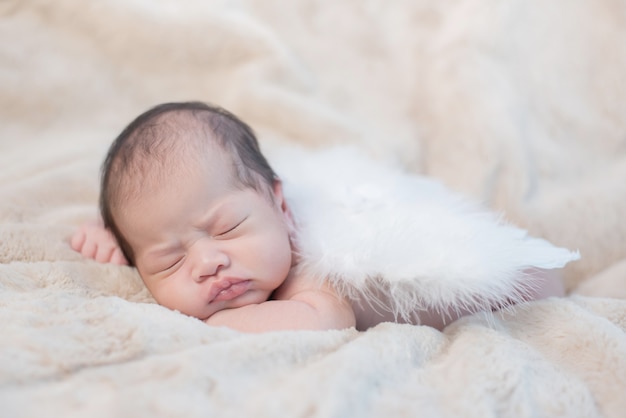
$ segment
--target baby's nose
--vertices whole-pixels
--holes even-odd
[[[193,278],[196,282],[201,282],[218,274],[220,270],[227,268],[230,264],[230,259],[226,253],[209,245],[200,245],[194,252],[194,271],[192,272]]]

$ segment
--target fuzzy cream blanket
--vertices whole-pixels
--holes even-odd
[[[618,0],[509,0],[331,1],[73,0],[2,0],[0,7],[0,406],[2,417],[168,416],[341,417],[415,416],[436,417],[624,417],[626,412],[626,38],[626,2]],[[252,125],[268,151],[290,142],[315,149],[333,144],[353,144],[378,159],[416,173],[427,174],[501,212],[510,221],[554,243],[580,252],[581,258],[563,271],[570,296],[525,304],[515,311],[489,319],[478,315],[461,319],[440,332],[428,327],[384,323],[368,331],[289,332],[248,335],[209,326],[154,304],[134,270],[86,261],[69,249],[67,238],[79,223],[96,215],[99,165],[111,140],[135,115],[158,102],[191,99],[210,101],[230,109]]]

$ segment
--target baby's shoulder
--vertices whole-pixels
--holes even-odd
[[[330,297],[339,301],[343,299],[338,291],[332,285],[329,281],[309,275],[299,270],[294,268],[285,280],[273,293],[271,299],[276,300],[292,300],[300,298],[306,295],[306,298],[319,296],[325,298]]]
[[[288,300],[293,298],[297,294],[304,292],[326,289],[328,285],[325,281],[314,278],[300,272],[293,267],[292,270],[283,282],[272,294],[272,299],[277,300]]]

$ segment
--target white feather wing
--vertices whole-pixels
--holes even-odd
[[[448,190],[432,179],[404,173],[367,158],[352,148],[336,148],[317,152],[285,149],[271,161],[284,184],[285,195],[298,225],[298,248],[301,256],[300,267],[313,276],[332,281],[341,292],[352,298],[372,298],[381,292],[391,300],[389,310],[406,319],[417,309],[485,309],[492,305],[521,299],[533,286],[526,273],[530,270],[559,268],[579,257],[577,253],[554,246],[545,240],[531,237],[523,230],[505,223],[495,214]]]

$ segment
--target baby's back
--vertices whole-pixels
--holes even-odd
[[[392,312],[383,306],[389,306],[389,299],[380,293],[375,296],[377,300],[375,301],[362,299],[351,301],[356,319],[356,328],[359,330],[365,330],[375,326],[383,322],[410,323],[416,325],[427,325],[441,330],[446,325],[457,319],[461,315],[447,313],[443,314],[432,310],[416,310],[408,321],[401,318],[396,318]]]

